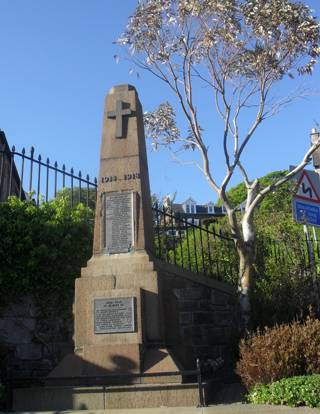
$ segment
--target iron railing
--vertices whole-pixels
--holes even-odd
[[[200,224],[194,224],[193,219],[186,214],[175,213],[164,207],[155,204],[152,209],[155,235],[154,241],[155,255],[160,259],[196,273],[199,273],[236,284],[238,276],[238,257],[233,239],[208,217],[198,217]],[[0,147],[0,201],[11,195],[15,195],[21,199],[32,199],[38,207],[42,201],[48,201],[60,196],[63,189],[70,200],[71,207],[81,202],[94,210],[97,193],[97,179],[90,180],[89,174],[85,175],[80,171],[76,174],[73,168],[67,169],[65,165],[59,166],[57,162],[51,163],[49,158],[44,159],[40,154],[36,154],[33,146],[28,154],[24,147],[19,153],[14,146],[10,149],[4,145]],[[259,273],[263,274],[268,266],[268,259],[286,269],[300,272],[302,276],[308,274],[320,273],[320,249],[319,234],[308,239],[302,238],[291,242],[264,238],[257,240],[257,253],[256,264],[259,269]]]
[[[155,253],[158,258],[191,271],[220,279],[222,274],[224,280],[232,281],[237,278],[238,272],[238,264],[234,241],[231,237],[220,229],[218,229],[218,225],[211,222],[210,219],[199,219],[200,224],[194,224],[193,219],[185,215],[175,213],[166,208],[155,205],[153,208],[153,213],[155,236]]]
[[[0,149],[0,189],[4,195],[4,200],[13,194],[21,198],[32,198],[39,207],[42,198],[45,201],[55,198],[59,195],[62,189],[66,189],[67,193],[70,198],[71,207],[80,202],[87,206],[94,207],[96,198],[97,188],[97,178],[91,180],[89,175],[83,175],[80,170],[77,175],[72,167],[69,171],[64,164],[60,167],[56,161],[51,163],[49,158],[43,158],[40,154],[36,156],[34,147],[31,148],[28,154],[24,147],[20,153],[14,145],[9,153],[4,144]],[[18,176],[13,173],[18,172]]]
[[[53,386],[60,383],[78,387],[82,386],[86,387],[91,386],[102,386],[104,392],[113,392],[113,390],[119,391],[119,385],[129,385],[134,382],[148,385],[144,380],[148,378],[174,377],[181,376],[183,380],[183,383],[192,385],[195,380],[198,391],[198,406],[203,407],[207,406],[205,388],[206,384],[203,379],[204,374],[209,375],[205,371],[202,363],[198,357],[196,360],[196,369],[163,372],[147,373],[125,373],[121,372],[113,373],[111,372],[104,376],[97,376],[47,377],[42,378],[36,377],[7,378],[4,382],[8,388],[10,393],[17,388],[28,388],[34,386],[43,387],[48,385]],[[223,364],[223,359],[221,364],[217,364],[217,368],[211,367],[209,372],[210,378]],[[8,399],[8,406],[11,406],[12,397],[11,395]],[[158,383],[153,382],[154,385],[162,386],[164,383]],[[173,387],[178,384],[172,383]]]

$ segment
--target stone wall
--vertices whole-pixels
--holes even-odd
[[[159,275],[160,288],[164,313],[162,324],[165,332],[165,345],[172,350],[185,369],[194,367],[196,358],[211,359],[221,357],[225,360],[224,368],[226,373],[231,366],[233,341],[237,333],[237,303],[235,289],[225,284],[154,259]],[[0,351],[4,349],[6,357],[2,362],[6,365],[8,375],[13,378],[26,377],[44,377],[69,353],[73,353],[73,317],[70,303],[69,311],[60,311],[58,303],[52,310],[48,309],[45,318],[34,304],[30,298],[23,298],[20,303],[13,305],[1,312],[0,323]]]
[[[192,368],[197,357],[204,360],[209,359],[223,358],[226,374],[232,366],[233,349],[237,335],[238,318],[236,292],[234,288],[223,283],[162,262],[157,262],[157,268],[160,269],[162,296],[165,319],[165,328],[167,345],[172,349],[187,368]]]
[[[59,306],[56,311],[47,310],[45,318],[30,298],[25,297],[18,303],[12,305],[1,312],[0,323],[0,348],[2,356],[2,375],[12,378],[31,377],[45,377],[65,354],[73,352],[73,344],[72,340],[73,330],[73,318],[71,310],[59,314]]]

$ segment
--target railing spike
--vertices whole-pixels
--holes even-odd
[[[65,164],[63,164],[62,169],[64,172],[66,169]]]
[[[81,170],[80,169],[78,175],[80,179],[82,176]]]
[[[22,150],[22,155],[25,155],[25,147],[23,147]]]
[[[38,161],[41,161],[42,157],[41,158],[41,154],[39,154],[38,159]]]
[[[31,157],[33,157],[35,150],[33,146],[32,146],[30,150]]]
[[[97,184],[97,178],[95,176],[94,181],[94,183]]]
[[[48,157],[46,162],[48,166],[50,163],[50,161]]]
[[[12,152],[15,152],[15,145],[13,145],[12,148]]]
[[[89,174],[86,175],[86,180],[89,181],[90,179]]]
[[[74,169],[72,168],[71,167],[70,171],[73,176],[74,173]]]
[[[58,166],[58,165],[57,161],[55,161],[54,166],[56,169]]]

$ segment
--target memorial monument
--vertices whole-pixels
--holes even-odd
[[[86,268],[82,269],[81,278],[76,280],[75,299],[75,353],[83,359],[83,367],[79,369],[79,374],[96,375],[108,375],[110,371],[139,373],[144,371],[143,362],[148,356],[149,349],[154,354],[155,345],[163,343],[162,323],[161,319],[158,276],[149,255],[152,251],[152,241],[153,229],[151,211],[151,203],[142,111],[136,90],[130,84],[113,87],[106,98],[100,160],[100,168],[94,234],[93,255]],[[177,369],[168,355],[172,368]]]
[[[221,354],[223,332],[230,330],[231,317],[230,304],[235,290],[218,282],[156,260],[153,256],[153,228],[151,202],[142,110],[135,87],[128,85],[121,85],[112,88],[106,97],[100,159],[100,168],[94,232],[93,254],[86,267],[81,269],[81,276],[75,282],[74,317],[75,321],[74,344],[74,353],[66,356],[50,374],[45,381],[46,387],[14,390],[14,411],[33,410],[92,409],[170,406],[196,406],[199,397],[197,384],[183,383],[179,370],[195,368],[195,358],[200,352]],[[215,316],[212,309],[218,312]]]

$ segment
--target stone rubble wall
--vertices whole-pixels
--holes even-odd
[[[163,297],[163,305],[166,323],[165,330],[167,343],[187,368],[193,367],[196,357],[205,360],[210,359],[223,358],[226,373],[232,365],[233,349],[238,333],[238,311],[236,289],[226,284],[185,270],[172,265],[158,262],[161,278],[160,278]]]
[[[24,297],[17,303],[12,305],[6,309],[1,311],[0,322],[0,352],[2,356],[1,367],[1,375],[5,377],[14,378],[39,377],[45,377],[53,368],[65,355],[73,351],[73,344],[72,340],[73,330],[73,320],[72,309],[68,312],[64,312],[62,316],[58,309],[49,313],[50,317],[41,316],[41,312],[37,308],[30,297]]]

